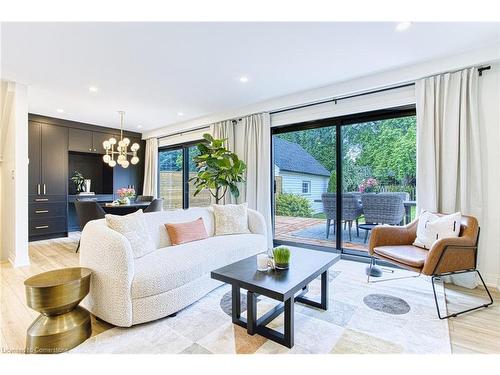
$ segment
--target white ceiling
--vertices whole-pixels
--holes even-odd
[[[126,110],[125,125],[127,129],[144,131],[195,118],[240,107],[279,96],[403,66],[456,54],[499,43],[499,23],[415,23],[405,32],[395,32],[395,23],[336,23],[3,23],[1,31],[1,78],[29,84],[29,111],[34,113],[114,127],[119,123],[118,110]],[[94,94],[88,91],[88,86],[97,86],[100,90]],[[240,76],[247,76],[249,80],[245,85],[239,81]],[[56,112],[60,107],[65,113]]]

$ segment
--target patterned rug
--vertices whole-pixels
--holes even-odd
[[[185,353],[198,354],[221,353],[388,353],[451,353],[448,322],[439,320],[436,313],[430,280],[424,277],[402,279],[370,284],[366,283],[365,264],[341,260],[330,269],[330,307],[327,312],[295,303],[295,347],[289,349],[257,335],[249,336],[244,329],[231,323],[231,295],[229,286],[225,285],[215,290],[199,301],[178,313],[176,317],[166,318],[129,328],[113,328],[89,339],[71,352],[76,353]],[[259,295],[258,317],[277,303]],[[283,315],[270,322],[269,327],[283,331]],[[320,295],[320,283],[318,279],[311,283],[309,295]],[[413,273],[397,269],[394,274],[384,274],[383,278],[409,276]],[[438,287],[439,298],[444,309],[444,299],[443,288]],[[246,304],[242,292],[242,308],[244,317]]]

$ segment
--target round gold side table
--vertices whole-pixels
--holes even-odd
[[[42,314],[28,327],[26,343],[26,353],[60,353],[75,347],[91,336],[91,324],[90,313],[78,304],[89,293],[91,270],[87,268],[76,267],[60,269],[43,273],[29,278],[25,282],[27,305]]]

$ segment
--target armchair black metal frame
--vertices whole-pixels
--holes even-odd
[[[459,249],[474,249],[474,268],[470,269],[444,273],[440,274],[433,273],[431,280],[436,307],[439,319],[443,320],[452,317],[456,317],[462,314],[483,308],[485,308],[493,304],[494,301],[488,288],[482,276],[477,268],[477,255],[479,239],[479,231],[475,245],[469,247],[449,245],[445,247],[435,268],[437,270],[447,250],[452,249],[456,250]],[[489,302],[472,308],[470,308],[444,316],[442,316],[440,310],[435,287],[435,281],[439,280],[443,277],[456,275],[463,274],[471,272],[476,272],[479,277],[484,288],[489,298]],[[445,305],[446,303],[446,297],[445,299]]]

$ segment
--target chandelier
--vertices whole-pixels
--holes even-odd
[[[120,141],[118,141],[113,137],[103,142],[103,146],[107,153],[103,157],[103,161],[109,165],[110,167],[114,167],[118,164],[124,168],[128,167],[130,163],[134,165],[139,162],[139,157],[137,156],[137,152],[140,147],[138,143],[133,143],[130,148],[130,152],[128,151],[128,147],[130,144],[130,139],[126,137],[123,139],[123,127],[125,111],[117,111],[120,115]],[[130,162],[127,160],[130,155],[131,157]],[[115,161],[115,156],[117,157]]]

